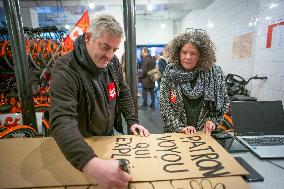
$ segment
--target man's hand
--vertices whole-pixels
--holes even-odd
[[[206,121],[204,125],[204,132],[207,133],[211,133],[214,129],[215,131],[216,127],[215,123],[214,123],[211,121]]]
[[[95,157],[90,160],[87,163],[83,168],[83,172],[90,178],[91,178],[94,183],[98,184],[99,188],[106,189],[113,189],[113,188],[117,189],[121,189],[125,188],[128,184],[128,183],[132,178],[127,172],[123,171],[119,168],[119,162],[116,160],[103,160],[96,157]]]
[[[130,128],[130,129],[132,133],[132,134],[136,135],[140,134],[140,136],[144,137],[142,136],[146,137],[150,135],[149,131],[141,125],[137,124],[133,124]]]
[[[196,131],[195,127],[191,126],[188,126],[184,128],[180,131],[183,133],[188,134],[192,134],[196,133]]]

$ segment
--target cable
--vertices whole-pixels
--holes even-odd
[[[268,162],[282,169],[284,169],[284,167],[279,165],[274,162],[273,162],[270,160],[265,160]]]

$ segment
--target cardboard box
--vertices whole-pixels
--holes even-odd
[[[53,138],[49,137],[47,138],[33,138],[11,139],[6,139],[0,140],[0,149],[1,153],[0,158],[0,188],[13,188],[36,187],[61,186],[72,185],[86,185],[90,183],[88,181],[81,172],[77,170],[67,161],[55,142]]]
[[[133,178],[132,182],[154,182],[160,185],[160,180],[162,184],[168,184],[164,181],[187,179],[197,179],[219,177],[226,183],[233,182],[231,185],[239,185],[239,178],[234,176],[248,174],[234,159],[231,155],[226,152],[218,143],[207,134],[198,133],[193,135],[177,134],[153,134],[149,137],[144,137],[129,135],[119,135],[108,137],[94,137],[86,139],[88,143],[96,152],[99,157],[103,159],[125,159],[128,163],[129,170]],[[90,185],[91,183],[82,173],[74,168],[65,158],[59,149],[53,138],[28,138],[24,139],[8,139],[0,140],[0,148],[1,152],[0,161],[0,188],[43,187],[51,187],[72,186],[77,187]],[[226,178],[231,178],[228,182]],[[237,181],[231,181],[232,179]]]

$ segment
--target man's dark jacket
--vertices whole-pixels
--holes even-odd
[[[96,156],[92,148],[85,142],[84,137],[100,135],[113,135],[113,127],[119,132],[123,133],[121,114],[122,113],[127,123],[128,127],[139,122],[135,113],[135,109],[129,89],[122,76],[121,68],[118,60],[115,55],[105,69],[97,68],[88,55],[84,39],[84,36],[79,36],[75,42],[73,51],[58,59],[51,73],[51,87],[50,91],[51,99],[50,117],[51,131],[52,135],[67,159],[78,169],[82,170],[83,166],[92,158]],[[114,84],[116,92],[116,99],[110,100],[108,94],[110,84]]]

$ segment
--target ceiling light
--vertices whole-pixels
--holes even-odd
[[[265,16],[265,21],[268,21],[272,19],[271,17],[267,16],[266,18]]]
[[[276,7],[277,7],[277,3],[273,3],[268,7],[271,9],[272,9]]]
[[[94,9],[95,8],[95,4],[92,2],[88,4],[88,5],[90,9]]]
[[[208,28],[213,28],[214,26],[214,25],[210,20],[207,25]]]
[[[167,25],[163,23],[159,26],[162,28],[165,28],[166,26]]]
[[[153,10],[153,6],[154,5],[151,4],[147,5],[147,9],[148,11],[152,11]]]

